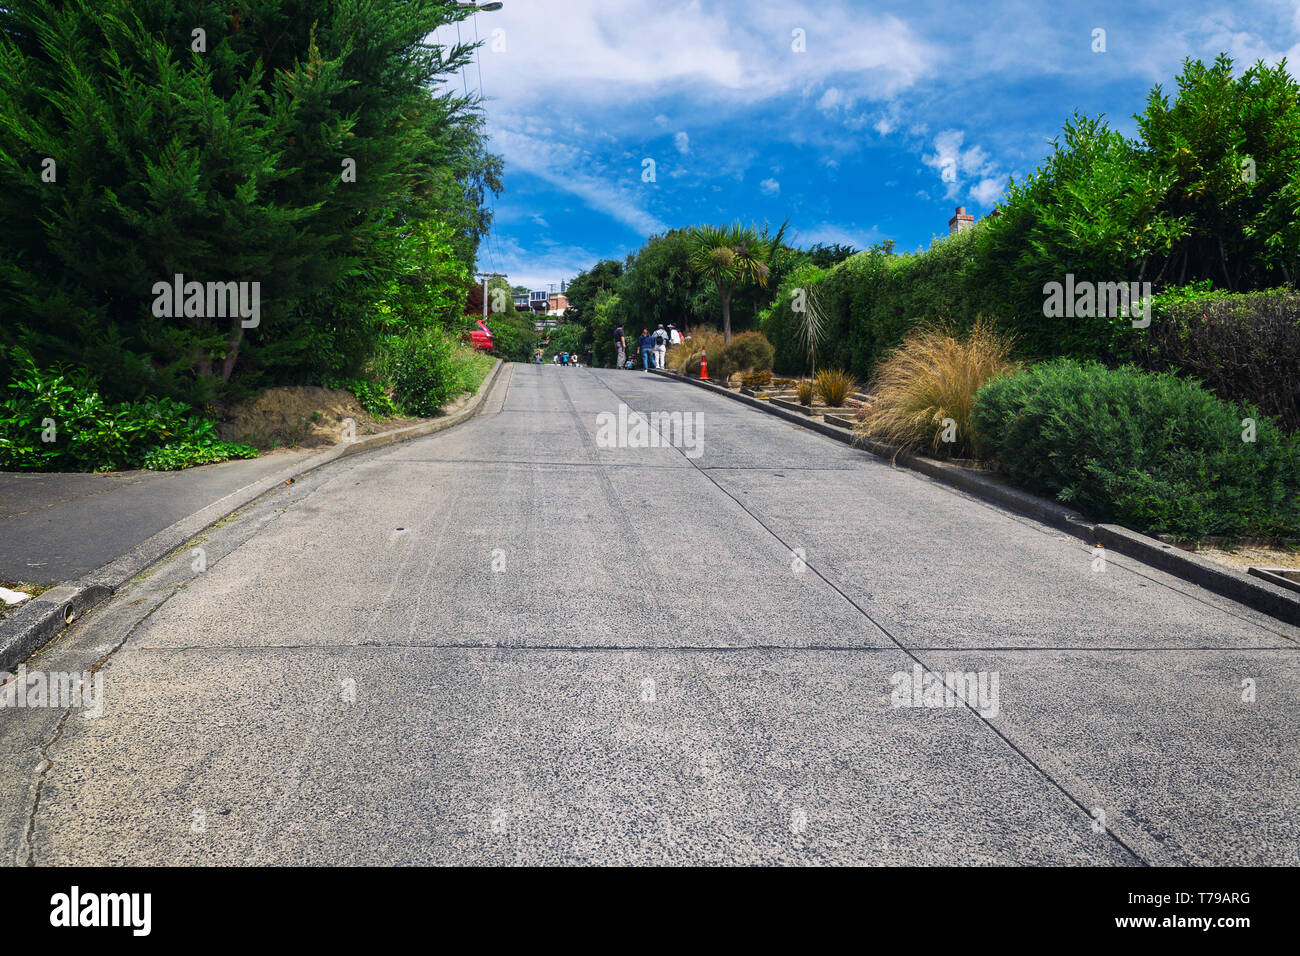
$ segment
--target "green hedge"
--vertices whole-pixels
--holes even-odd
[[[1098,520],[1115,522],[1140,531],[1189,538],[1208,536],[1300,536],[1300,439],[1251,407],[1223,401],[1196,383],[1168,373],[1150,373],[1128,366],[1116,370],[1060,359],[991,381],[978,392],[973,418],[979,454],[996,461],[1012,482],[1035,492],[1049,494]],[[1254,441],[1245,441],[1243,419],[1254,420]]]
[[[1135,334],[1135,352],[1141,364],[1153,370],[1180,370],[1193,374],[1217,394],[1228,400],[1249,402],[1293,430],[1300,429],[1300,295],[1289,288],[1242,294],[1206,290],[1207,283],[1174,290],[1153,297],[1151,328]]]
[[[760,326],[776,348],[776,370],[786,374],[803,374],[809,370],[805,350],[798,338],[796,318],[791,307],[791,292],[800,286],[826,315],[825,338],[818,351],[817,366],[847,369],[861,380],[870,380],[879,362],[915,328],[926,322],[940,322],[958,332],[967,331],[981,314],[992,317],[999,311],[999,298],[983,293],[974,276],[978,250],[974,231],[938,240],[926,252],[896,255],[873,249],[847,258],[829,270],[804,269],[792,275]]]
[[[827,270],[810,264],[805,264],[795,269],[780,286],[773,301],[760,315],[758,328],[774,348],[773,367],[789,375],[802,375],[810,371],[806,347],[799,337],[799,317],[793,308],[798,298],[806,306],[810,291],[818,287],[827,274]]]

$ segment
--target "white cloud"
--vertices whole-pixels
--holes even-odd
[[[685,0],[550,0],[546,3],[508,2],[501,11],[475,16],[480,39],[499,27],[507,37],[506,51],[497,53],[487,43],[478,53],[486,96],[509,105],[606,100],[616,91],[621,103],[652,99],[673,92],[689,91],[693,99],[747,102],[769,98],[835,77],[839,96],[889,97],[933,73],[940,58],[935,46],[897,16],[867,13],[844,0],[826,0],[817,7],[815,26],[808,25],[808,53],[795,54],[788,45],[791,25],[809,17],[806,8],[792,3],[750,4]],[[440,39],[454,41],[454,33],[443,28]]]
[[[832,111],[844,102],[844,96],[838,88],[833,86],[826,89],[818,101],[817,106],[820,110],[827,111]]]
[[[773,178],[768,178],[761,181],[760,188],[763,194],[771,196],[777,195],[780,190],[780,185],[778,181]]]
[[[500,150],[510,168],[529,172],[555,188],[578,197],[590,207],[607,215],[631,229],[644,235],[666,231],[667,226],[647,208],[655,184],[642,182],[639,163],[635,168],[611,169],[601,165],[584,149],[550,139],[505,129],[496,132],[493,145]]]
[[[969,189],[969,196],[982,205],[989,206],[995,204],[1002,194],[1006,179],[990,178],[984,178]]]
[[[674,143],[676,148],[680,154],[684,155],[688,153],[690,149],[690,142],[688,134],[683,131],[678,131],[674,137]]]
[[[934,152],[922,155],[922,161],[936,171],[945,185],[945,196],[949,199],[955,199],[962,194],[963,184],[971,178],[977,178],[978,182],[968,189],[968,194],[974,199],[982,203],[990,201],[984,197],[997,197],[1007,176],[999,172],[996,166],[984,149],[977,145],[963,148],[965,137],[963,130],[947,129],[935,135],[933,142]]]

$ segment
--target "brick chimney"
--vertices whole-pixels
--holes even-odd
[[[949,221],[949,225],[950,235],[954,235],[960,232],[972,229],[975,221],[973,215],[967,214],[964,206],[957,206],[955,214]]]

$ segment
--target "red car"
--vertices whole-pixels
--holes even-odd
[[[479,328],[468,332],[466,334],[473,348],[489,352],[494,351],[493,337],[484,320],[480,317],[477,321]]]

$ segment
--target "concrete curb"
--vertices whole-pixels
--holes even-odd
[[[458,425],[476,415],[496,382],[504,362],[498,359],[473,397],[462,408],[448,416],[340,444],[264,477],[231,493],[157,533],[119,557],[77,579],[51,588],[0,619],[0,671],[10,672],[93,606],[113,595],[137,575],[208,528],[279,485],[347,457],[427,435]]]
[[[1300,626],[1300,594],[1289,593],[1286,589],[1241,571],[1214,563],[1196,554],[1120,526],[1102,523],[1095,526],[1096,538],[1102,545],[1151,565],[1211,591],[1291,624]]]
[[[1289,624],[1300,625],[1300,596],[1272,583],[1220,565],[1149,536],[1115,525],[1093,523],[1080,513],[1048,499],[1017,488],[988,473],[909,453],[843,428],[716,385],[662,370],[651,371],[725,396],[900,465],[987,502],[1043,522],[1092,544],[1102,545]]]

